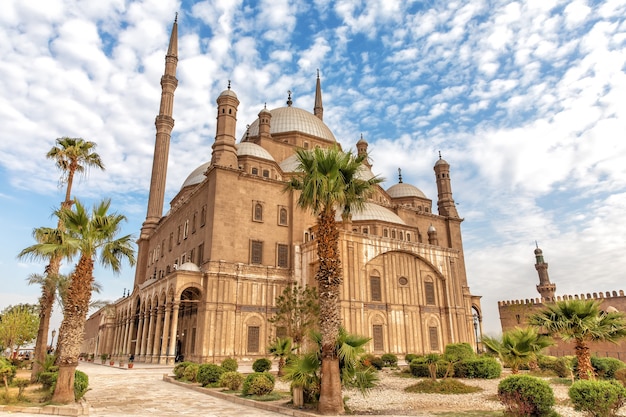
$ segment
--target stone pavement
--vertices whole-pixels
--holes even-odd
[[[98,417],[168,417],[173,416],[232,417],[283,416],[283,414],[245,406],[197,392],[163,381],[163,374],[172,373],[172,366],[151,365],[138,363],[131,370],[112,366],[81,362],[78,369],[88,374],[90,388],[85,397],[89,405],[89,416]],[[1,416],[10,415],[18,417],[42,417],[41,413],[28,413],[0,411]]]

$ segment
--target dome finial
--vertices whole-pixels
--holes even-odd
[[[267,110],[267,104],[265,101],[264,105],[264,109]]]
[[[438,151],[439,155],[439,159],[442,159],[441,151]]]
[[[230,91],[231,87],[231,81],[229,78],[228,83],[227,89],[228,88]]]
[[[175,14],[175,18],[174,23],[177,23],[178,13],[177,11]]]
[[[288,99],[286,103],[289,107],[291,107],[293,103],[292,101],[291,94],[292,94],[291,90],[288,90]]]
[[[317,77],[319,80],[320,76],[320,72],[318,68],[317,70]]]
[[[402,178],[401,172],[401,168],[398,168],[399,179],[399,183],[403,183]]]

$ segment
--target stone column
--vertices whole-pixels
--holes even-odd
[[[150,354],[151,355],[153,343],[153,337],[152,337],[154,326],[155,316],[155,312],[153,307],[149,312],[149,328],[147,338],[146,357],[146,361],[147,363],[147,358]]]
[[[175,302],[173,305],[172,314],[172,322],[170,330],[170,336],[169,351],[171,355],[168,359],[168,364],[173,363],[175,358],[176,340],[178,320],[179,306],[179,302]]]
[[[155,332],[154,337],[152,355],[152,363],[158,362],[158,358],[160,345],[160,339],[162,331],[162,314],[163,316],[162,308],[159,306],[157,309],[155,328]]]
[[[167,303],[164,309],[165,313],[165,317],[164,324],[162,331],[163,337],[162,337],[160,353],[159,363],[167,363],[169,354],[168,343],[168,336],[170,333],[170,325],[171,307],[171,303]]]
[[[136,344],[134,353],[135,359],[138,359],[140,355],[141,349],[142,338],[143,328],[143,314],[140,312],[138,312],[139,319],[137,331],[136,336]]]
[[[149,320],[150,316],[149,313],[144,310],[142,313],[142,315],[144,319],[144,323],[140,351],[140,356],[143,357],[144,363],[145,361],[146,353],[146,349],[148,334]]]

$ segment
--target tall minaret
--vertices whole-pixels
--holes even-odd
[[[319,68],[317,71],[317,77],[315,97],[314,111],[313,114],[321,120],[323,120],[323,111],[322,98],[321,85],[319,73]]]
[[[148,237],[157,224],[163,213],[164,199],[171,133],[174,126],[173,112],[174,92],[178,83],[176,76],[176,71],[178,59],[177,42],[177,14],[172,28],[168,50],[165,59],[165,71],[161,79],[162,90],[159,113],[155,120],[156,136],[149,196],[146,220],[143,225],[141,233],[142,238]]]
[[[436,174],[436,179],[438,194],[438,203],[437,201],[439,215],[456,218],[459,218],[455,203],[453,199],[450,178],[450,166],[446,161],[441,158],[441,153],[439,153],[439,159],[434,166],[434,170]]]
[[[536,259],[535,269],[537,270],[540,282],[537,286],[537,291],[540,293],[542,300],[549,301],[554,301],[555,297],[556,285],[551,283],[549,278],[548,271],[548,264],[544,260],[542,250],[537,246],[534,251]]]
[[[165,59],[165,71],[161,79],[162,92],[159,113],[155,119],[156,135],[151,179],[146,220],[142,225],[138,246],[137,265],[135,279],[135,287],[147,279],[147,268],[149,252],[149,239],[156,227],[163,213],[164,199],[170,139],[174,125],[173,112],[174,92],[178,83],[176,76],[176,71],[178,59],[177,42],[177,14],[172,28],[168,50]]]

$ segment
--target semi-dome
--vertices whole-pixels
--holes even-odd
[[[298,108],[289,106],[278,108],[271,110],[270,134],[276,134],[295,131],[303,133],[332,142],[336,142],[334,135],[322,120],[308,111]],[[259,122],[258,117],[250,126],[244,135],[242,141],[248,136],[258,136],[259,132]]]
[[[202,271],[200,269],[195,263],[191,262],[186,262],[179,266],[178,269],[180,271],[187,271],[198,272]]]
[[[410,184],[404,183],[399,183],[390,187],[387,192],[391,198],[412,197],[427,198],[425,194],[420,190],[416,187]]]
[[[390,210],[374,203],[366,202],[361,210],[356,210],[352,212],[352,221],[361,221],[376,220],[405,225],[406,224],[400,217]],[[336,221],[342,221],[341,215],[344,210],[338,209],[336,215]]]
[[[181,187],[181,189],[189,186],[198,184],[202,182],[206,178],[204,174],[210,165],[210,161],[204,163],[198,167],[193,171],[191,173],[186,179]]]
[[[275,161],[271,155],[267,150],[256,144],[251,142],[243,142],[236,145],[237,149],[237,156],[252,156],[272,161]]]

